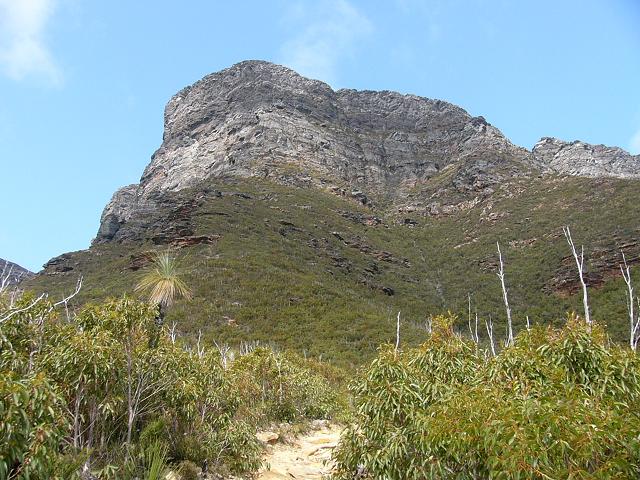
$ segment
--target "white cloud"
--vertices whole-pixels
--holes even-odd
[[[62,74],[55,62],[44,40],[44,30],[55,9],[55,0],[0,0],[0,71],[5,75],[15,80],[21,80],[29,76],[41,76],[53,84],[60,84],[62,80]]]
[[[285,19],[286,23],[299,32],[283,45],[281,51],[282,62],[305,76],[322,80],[329,83],[335,83],[338,63],[342,60],[353,55],[359,42],[368,36],[373,30],[373,26],[367,17],[346,0],[325,0],[317,2],[301,3],[290,6]]]
[[[634,134],[630,140],[629,146],[630,148],[630,153],[631,153],[635,155],[640,155],[640,129],[638,129],[635,134]]]

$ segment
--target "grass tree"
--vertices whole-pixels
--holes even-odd
[[[158,311],[156,322],[158,327],[164,323],[164,319],[167,309],[179,298],[192,299],[192,291],[182,279],[178,263],[174,257],[168,251],[156,254],[153,261],[136,287],[136,291],[148,294],[148,299],[150,303],[157,305]]]

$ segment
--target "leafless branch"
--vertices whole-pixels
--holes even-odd
[[[505,283],[504,265],[500,248],[499,242],[496,242],[499,259],[499,271],[497,275],[500,279],[503,296],[503,299],[505,306],[507,318],[507,337],[505,343],[507,346],[513,344],[514,339],[513,332],[512,322],[511,311],[508,301],[508,297],[507,290]]]
[[[58,302],[54,303],[49,310],[51,311],[58,306],[63,305],[65,309],[67,320],[70,321],[70,316],[68,306],[69,301],[77,295],[80,291],[82,287],[83,279],[81,275],[76,282],[76,287],[73,293],[72,293]]]
[[[496,352],[494,339],[493,332],[493,324],[492,319],[490,314],[489,317],[488,322],[485,318],[485,324],[489,340],[491,352],[494,357],[496,356]]]
[[[569,227],[565,226],[563,229],[564,234],[572,252],[578,271],[580,281],[582,286],[583,294],[583,303],[585,319],[586,323],[591,326],[591,321],[588,302],[588,297],[587,286],[584,279],[584,248],[582,245],[580,256],[578,254],[573,241]]]
[[[624,253],[622,253],[623,262],[620,266],[620,269],[627,287],[627,306],[630,324],[630,348],[635,351],[637,348],[638,342],[640,339],[639,333],[640,325],[640,313],[637,318],[634,311],[634,290],[629,266],[627,263]],[[640,298],[638,301],[640,306]]]
[[[0,318],[0,323],[2,323],[8,320],[14,316],[15,315],[21,313],[30,309],[46,297],[46,294],[41,294],[41,295],[25,307],[15,310],[12,311],[4,316],[5,317]]]
[[[196,346],[196,352],[198,356],[198,357],[202,358],[204,355],[204,347],[201,343],[202,331],[198,329],[198,334]]]
[[[174,321],[171,326],[169,330],[169,336],[172,344],[175,344],[177,333],[176,335],[177,322]]]
[[[223,367],[226,371],[228,365],[228,361],[233,359],[233,355],[233,351],[232,353],[231,348],[227,343],[220,345],[214,340],[214,344],[220,355]]]
[[[0,293],[6,291],[11,283],[13,283],[11,280],[12,276],[11,276],[13,269],[13,264],[9,265],[6,261],[3,266],[2,273],[0,273]],[[9,266],[8,272],[7,270],[7,266]]]
[[[399,311],[397,315],[397,319],[396,338],[395,351],[397,352],[399,348],[400,342],[400,318],[401,312]]]

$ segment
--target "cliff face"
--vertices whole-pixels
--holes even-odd
[[[163,193],[191,187],[210,177],[232,176],[273,178],[278,181],[325,186],[347,185],[352,188],[400,197],[406,189],[426,181],[448,166],[473,156],[500,163],[506,160],[534,161],[529,152],[510,143],[500,132],[481,117],[472,117],[462,109],[446,102],[385,91],[381,92],[346,90],[334,91],[324,83],[302,77],[288,68],[261,61],[247,61],[206,77],[176,94],[166,106],[163,142],[142,175],[140,184],[125,187],[117,192],[104,211],[97,241],[109,240],[134,212],[153,207],[154,198]]]
[[[602,145],[593,145],[580,141],[566,142],[554,138],[544,137],[533,147],[533,154],[542,164],[555,171],[568,175],[594,177],[640,178],[640,155],[634,156],[618,147],[609,147]]]
[[[209,176],[233,175],[244,176],[277,176],[284,165],[314,177],[325,176],[365,188],[384,189],[426,179],[447,165],[466,155],[481,151],[494,151],[525,157],[527,153],[511,144],[501,133],[481,118],[473,118],[460,108],[445,102],[396,93],[346,90],[334,91],[325,83],[307,79],[286,68],[264,62],[243,62],[221,72],[209,76],[175,95],[166,107],[164,141],[142,176],[141,185],[143,192],[181,189]]]
[[[163,143],[153,156],[138,185],[131,185],[118,190],[103,212],[96,243],[115,239],[121,226],[132,218],[153,211],[164,194],[196,186],[205,180],[217,177],[253,177],[268,178],[284,184],[356,191],[362,198],[375,193],[395,205],[409,205],[417,210],[429,211],[428,202],[438,201],[440,193],[450,190],[486,196],[492,194],[495,186],[512,177],[537,175],[541,172],[591,176],[639,177],[638,159],[619,149],[544,139],[530,152],[513,144],[481,117],[472,117],[464,110],[447,102],[386,91],[333,90],[324,83],[302,77],[288,68],[261,61],[246,61],[206,77],[176,94],[165,107]],[[447,185],[432,180],[438,177],[447,179]]]

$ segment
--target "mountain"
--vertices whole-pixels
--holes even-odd
[[[483,319],[492,314],[499,326],[502,318],[501,296],[496,277],[495,241],[501,241],[507,264],[507,281],[517,324],[522,325],[527,314],[535,321],[560,322],[566,310],[579,309],[577,277],[560,227],[571,224],[576,241],[584,244],[594,316],[611,325],[612,333],[622,340],[626,326],[624,295],[618,269],[621,250],[632,265],[640,263],[639,157],[615,148],[544,138],[530,151],[513,144],[493,125],[447,102],[385,91],[333,90],[323,82],[307,79],[284,67],[261,61],[247,61],[208,76],[177,93],[165,107],[163,141],[137,183],[118,190],[104,210],[97,235],[90,249],[53,258],[30,284],[34,289],[71,290],[78,275],[85,276],[82,302],[132,290],[153,249],[178,249],[195,295],[194,301],[179,304],[168,314],[186,333],[201,330],[211,339],[232,342],[257,339],[347,363],[358,363],[373,353],[379,343],[394,338],[396,310],[403,311],[403,341],[418,342],[425,315],[449,309],[460,313],[466,326],[467,294]]]
[[[22,267],[19,265],[4,259],[0,258],[0,284],[5,285],[14,285],[25,279],[31,278],[34,274],[27,269]]]
[[[595,177],[603,177],[607,176],[621,178],[640,179],[640,156],[634,156],[620,148],[601,145],[591,145],[581,141],[565,142],[554,138],[544,137],[533,147],[533,154],[542,164],[562,174]]]

